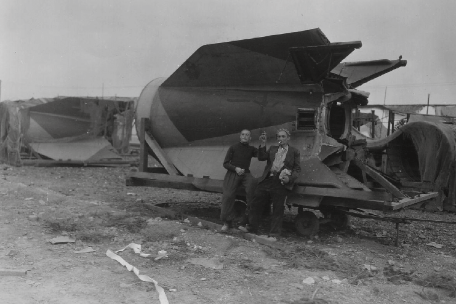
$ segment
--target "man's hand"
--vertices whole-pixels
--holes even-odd
[[[281,180],[283,184],[287,184],[289,181],[289,176],[286,175],[282,177]]]
[[[236,173],[240,176],[244,174],[245,170],[238,167],[235,168]]]
[[[259,139],[260,139],[262,147],[263,146],[266,144],[267,136],[267,135],[265,131],[263,131]]]

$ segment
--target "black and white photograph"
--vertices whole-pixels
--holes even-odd
[[[0,0],[0,304],[154,303],[161,304],[317,304],[456,303],[456,73],[455,1],[305,0]]]

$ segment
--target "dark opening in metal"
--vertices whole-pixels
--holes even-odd
[[[297,121],[296,126],[297,130],[312,130],[316,129],[315,118],[315,109],[298,109],[297,116]]]

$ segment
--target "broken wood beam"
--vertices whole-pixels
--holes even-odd
[[[144,136],[145,140],[148,145],[152,150],[157,157],[159,161],[166,170],[167,170],[168,174],[173,175],[179,175],[179,174],[171,161],[167,156],[165,152],[162,149],[154,138],[145,132]]]
[[[148,166],[148,152],[146,142],[145,143],[146,126],[149,122],[149,118],[141,118],[140,124],[140,128],[138,136],[140,144],[139,163],[139,171],[141,172],[145,172]]]
[[[360,160],[358,159],[354,159],[353,161],[355,165],[359,167],[363,172],[365,172],[381,185],[395,197],[402,199],[408,197],[405,195],[396,187],[386,179],[379,173],[377,171],[366,165]]]
[[[402,199],[398,202],[389,202],[385,204],[389,206],[393,209],[391,210],[396,210],[404,208],[424,201],[438,196],[438,192],[432,192],[425,194],[421,194],[420,196],[413,198],[406,198]]]

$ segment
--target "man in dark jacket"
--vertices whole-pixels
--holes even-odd
[[[265,205],[272,202],[273,208],[270,231],[268,236],[279,236],[281,232],[283,215],[285,207],[285,200],[293,186],[296,179],[301,171],[300,164],[300,151],[289,145],[290,133],[287,129],[279,129],[276,134],[278,146],[271,146],[267,151],[265,145],[260,147],[258,153],[258,160],[262,161],[267,160],[267,164],[255,190],[249,215],[250,226],[238,228],[244,231],[247,230],[257,234],[259,224]]]
[[[240,142],[230,147],[227,152],[223,165],[227,170],[224,180],[223,187],[223,193],[220,218],[224,223],[224,224],[221,230],[226,231],[232,227],[232,222],[234,218],[234,207],[236,192],[242,184],[245,188],[246,194],[247,206],[250,206],[253,197],[253,193],[256,182],[249,170],[251,159],[258,156],[258,149],[249,145],[251,134],[249,130],[242,130],[240,136]]]

